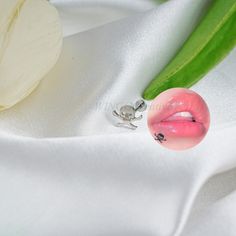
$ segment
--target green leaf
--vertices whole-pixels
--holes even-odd
[[[143,93],[143,98],[149,100],[154,98],[162,92],[170,88],[177,87],[189,87],[197,82],[229,53],[233,49],[236,44],[236,0],[215,0],[209,11],[195,30],[190,36],[181,49],[174,58],[148,86]]]

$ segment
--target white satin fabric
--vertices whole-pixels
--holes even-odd
[[[212,123],[208,135],[200,145],[190,150],[178,152],[168,150],[155,143],[148,132],[145,118],[137,123],[140,127],[135,131],[113,127],[115,121],[110,112],[119,105],[135,101],[140,98],[143,90],[148,83],[176,53],[206,10],[211,0],[171,0],[161,4],[156,1],[142,0],[53,0],[61,15],[65,37],[63,51],[59,61],[55,67],[46,77],[35,92],[22,102],[13,108],[0,113],[0,235],[9,236],[176,236],[235,236],[236,198],[236,148],[235,144],[236,124],[236,80],[236,49],[225,60],[196,85],[192,89],[198,92],[208,102]]]

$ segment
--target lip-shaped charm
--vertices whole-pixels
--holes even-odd
[[[167,90],[156,97],[151,106],[148,113],[148,126],[151,133],[155,140],[162,145],[167,148],[175,150],[184,150],[193,147],[199,143],[205,136],[209,128],[210,122],[210,116],[209,111],[207,105],[201,96],[194,92],[188,89],[182,88],[175,88]]]

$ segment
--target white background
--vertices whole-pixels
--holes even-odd
[[[163,4],[154,1],[142,0],[55,0],[51,2],[58,8],[63,25],[64,37],[64,45],[60,59],[55,67],[46,77],[34,93],[15,107],[0,113],[0,235],[9,236],[138,236],[214,236],[235,236],[236,198],[235,190],[236,186],[236,147],[235,143],[236,125],[236,107],[235,102],[236,92],[236,54],[235,50],[218,66],[196,85],[192,89],[200,94],[207,102],[211,113],[211,127],[207,136],[201,144],[193,149],[181,152],[175,152],[163,148],[154,141],[147,130],[146,119],[136,123],[140,127],[135,131],[117,128],[113,125],[116,120],[111,116],[112,110],[120,104],[132,103],[141,97],[141,93],[149,82],[175,54],[200,20],[210,2],[205,0],[171,0]]]

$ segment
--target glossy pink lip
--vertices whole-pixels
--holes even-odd
[[[186,149],[196,145],[198,143],[199,143],[206,134],[208,130],[210,121],[209,111],[206,104],[202,98],[196,93],[190,90],[181,88],[174,88],[166,91],[159,95],[153,102],[150,108],[148,116],[148,125],[151,132],[153,136],[160,133],[166,137],[167,141],[161,143],[165,146],[174,149]]]

